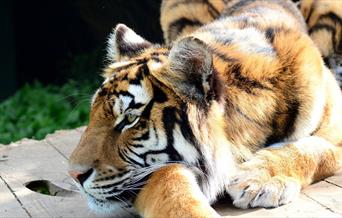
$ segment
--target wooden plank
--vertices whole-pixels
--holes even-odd
[[[74,130],[81,132],[79,133],[83,133],[85,130],[87,126],[82,126],[77,128]]]
[[[15,193],[17,197],[33,218],[34,217],[100,217],[91,213],[87,207],[86,199],[75,190],[76,188],[67,174],[67,160],[54,148],[49,145],[44,141],[24,140],[17,143],[11,145],[11,146],[0,148],[0,153],[5,153],[8,157],[7,161],[0,162],[0,171],[2,177]],[[37,180],[48,180],[66,190],[70,191],[72,193],[69,197],[52,196],[40,194],[25,187],[26,183]],[[20,216],[19,212],[16,216],[16,217]]]
[[[244,210],[235,208],[228,202],[225,204],[221,202],[219,204],[216,208],[220,215],[224,216],[245,217],[340,217],[339,215],[333,212],[314,201],[302,194],[298,198],[289,204],[276,208],[269,209],[261,208],[250,209]]]
[[[1,177],[0,179],[0,217],[30,217],[28,213],[22,207],[15,197],[14,193],[9,189]]]
[[[311,199],[306,196],[307,195],[301,194],[298,199],[295,200],[289,204],[282,206],[278,208],[272,209],[270,209],[277,213],[273,217],[278,217],[283,216],[286,214],[287,216],[304,217],[339,217],[341,216],[335,213]]]
[[[341,188],[342,188],[342,169],[338,170],[340,171],[337,171],[335,175],[324,180],[327,181],[329,183],[331,183]]]
[[[2,180],[10,186],[11,191],[0,183],[0,217],[3,216],[5,209],[12,212],[7,212],[8,216],[25,217],[22,207],[15,197],[16,196],[26,210],[34,217],[102,217],[96,216],[89,211],[85,198],[77,192],[74,184],[67,174],[67,159],[78,142],[85,126],[77,129],[69,131],[59,131],[54,134],[48,136],[46,140],[41,141],[27,140],[26,139],[8,146],[0,147],[0,173]],[[305,195],[300,195],[300,197],[290,204],[274,209],[263,209],[263,208],[243,210],[232,207],[231,202],[221,202],[215,207],[221,215],[227,216],[248,217],[341,217],[342,195],[342,188],[338,187],[341,183],[341,172],[325,180],[328,182],[317,183],[304,190]],[[30,190],[25,187],[26,183],[35,180],[47,180],[72,193],[67,196],[52,196],[39,194]],[[18,203],[20,207],[18,210],[8,208],[18,208]],[[16,195],[10,195],[12,190]]]
[[[68,159],[71,154],[73,150],[80,140],[81,134],[80,130],[74,129],[76,130],[61,130],[47,136],[45,140],[46,142],[52,146],[57,150],[67,159]]]
[[[342,188],[324,181],[311,185],[302,191],[310,198],[332,211],[342,216]]]

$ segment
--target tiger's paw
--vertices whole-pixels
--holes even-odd
[[[286,204],[290,202],[297,197],[300,191],[301,187],[299,183],[294,179],[290,177],[279,176],[269,177],[256,176],[256,172],[251,175],[251,172],[244,172],[234,177],[231,181],[227,188],[228,194],[232,197],[234,206],[245,209],[251,207],[259,207],[272,208],[280,206]]]

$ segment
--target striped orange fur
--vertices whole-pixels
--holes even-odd
[[[120,215],[139,214],[145,217],[215,217],[219,215],[209,206],[225,191],[232,197],[234,205],[241,208],[256,207],[277,207],[290,202],[296,197],[302,188],[333,174],[342,164],[342,94],[334,76],[324,64],[319,50],[306,31],[306,24],[293,3],[286,0],[265,1],[239,0],[226,1],[224,5],[217,1],[206,1],[206,6],[193,0],[196,9],[213,15],[201,18],[201,25],[195,28],[180,28],[174,22],[175,32],[165,32],[167,41],[176,35],[176,40],[169,45],[156,45],[146,40],[123,24],[117,25],[109,40],[108,47],[110,63],[104,71],[105,80],[93,97],[89,124],[78,145],[70,157],[70,173],[88,197],[90,208],[96,211]],[[163,12],[175,2],[174,10],[187,5],[185,1],[166,1],[162,5],[162,19],[167,18]],[[218,20],[216,14],[223,14]]]

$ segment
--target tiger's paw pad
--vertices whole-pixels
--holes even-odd
[[[272,177],[267,180],[255,177],[253,178],[244,174],[245,176],[241,175],[234,178],[233,179],[230,184],[227,188],[228,194],[232,197],[234,206],[245,209],[251,207],[257,207],[272,208],[280,206],[286,204],[290,202],[298,196],[301,187],[297,181],[291,178],[287,177]]]

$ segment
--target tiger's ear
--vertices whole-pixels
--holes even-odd
[[[174,89],[180,97],[188,101],[194,101],[201,104],[206,103],[219,94],[218,91],[217,75],[213,68],[213,60],[212,55],[206,44],[197,38],[192,37],[188,37],[180,40],[172,47],[169,56],[169,67],[172,72],[168,79],[170,83],[168,84],[175,84]]]
[[[145,49],[151,47],[152,45],[151,43],[135,33],[132,29],[123,24],[118,24],[115,28],[112,34],[111,33],[108,40],[107,51],[107,56],[109,60],[114,61],[119,61],[121,58],[126,57],[130,57],[134,56],[138,54]]]

